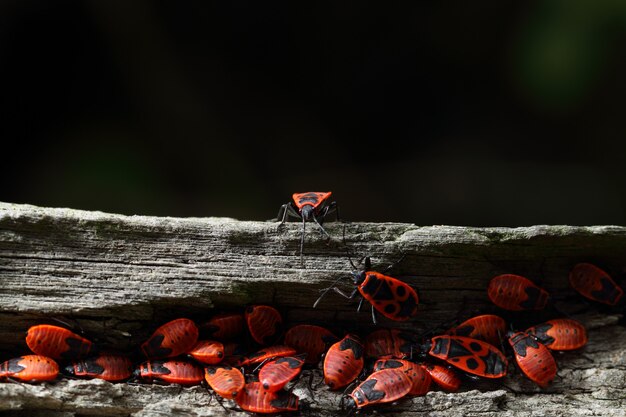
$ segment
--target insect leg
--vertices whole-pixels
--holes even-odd
[[[373,324],[376,325],[377,325],[376,312],[376,311],[373,304],[371,305],[371,309]]]
[[[323,227],[318,220],[314,214],[313,216],[312,216],[314,220],[320,228],[327,238],[329,241],[331,238],[330,236]]]

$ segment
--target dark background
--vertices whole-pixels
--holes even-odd
[[[451,2],[380,3],[374,6],[341,2],[323,5],[307,2],[273,3],[246,1],[196,2],[3,0],[0,4],[0,134],[1,140],[0,201],[138,214],[181,216],[220,216],[263,220],[272,218],[293,192],[332,190],[346,220],[413,222],[419,224],[499,225],[560,224],[626,224],[626,1],[582,0]]]

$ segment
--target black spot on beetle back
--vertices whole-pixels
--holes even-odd
[[[90,374],[101,374],[104,372],[104,368],[100,365],[94,360],[90,360],[86,361],[81,361],[84,366],[84,371]]]
[[[7,366],[6,371],[10,373],[18,373],[24,370],[25,368],[26,367],[18,364],[23,358],[24,357],[17,357],[19,358],[14,358],[7,361]]]
[[[348,350],[352,350],[355,359],[360,359],[363,355],[363,347],[361,343],[357,340],[356,340],[351,337],[345,337],[340,344],[339,349],[342,351]]]
[[[172,351],[172,349],[163,347],[161,346],[165,336],[162,334],[157,334],[150,338],[144,348],[146,355],[150,358],[158,358],[167,357]]]
[[[451,340],[449,352],[448,350],[448,358],[462,357],[467,356],[474,356],[474,354],[459,342],[453,339],[449,339]]]
[[[592,291],[591,294],[594,297],[599,300],[602,300],[614,304],[616,299],[619,295],[618,291],[614,284],[608,279],[604,277],[600,279],[602,287],[600,291]]]
[[[360,386],[360,390],[368,401],[371,402],[379,401],[385,397],[385,392],[379,390],[375,390],[374,387],[378,381],[375,379],[369,379]]]

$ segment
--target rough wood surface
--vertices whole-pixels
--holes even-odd
[[[365,332],[372,326],[369,313],[356,313],[355,306],[330,293],[315,311],[311,307],[322,288],[345,275],[344,288],[350,288],[348,275],[351,269],[341,237],[345,224],[345,240],[355,258],[370,254],[376,265],[385,266],[405,255],[391,273],[419,289],[422,303],[416,320],[402,325],[421,332],[456,319],[460,310],[473,311],[489,307],[485,289],[491,276],[510,271],[538,280],[557,297],[558,308],[577,315],[590,329],[590,342],[584,351],[558,355],[559,378],[548,390],[539,390],[514,373],[499,385],[468,382],[464,392],[453,394],[435,392],[380,410],[391,415],[468,416],[521,415],[626,416],[626,330],[620,325],[621,311],[586,305],[567,288],[567,273],[576,262],[587,261],[599,264],[619,279],[626,267],[626,228],[614,226],[577,227],[561,226],[538,226],[522,228],[477,228],[442,226],[419,227],[411,224],[329,223],[325,225],[333,240],[328,244],[314,227],[307,230],[303,267],[298,256],[301,225],[294,223],[279,229],[276,222],[248,222],[222,218],[191,218],[187,219],[128,216],[0,203],[0,360],[26,352],[24,333],[29,326],[54,317],[78,322],[87,334],[96,335],[99,342],[109,347],[124,350],[133,349],[164,321],[182,315],[200,320],[223,308],[237,309],[249,303],[274,303],[280,307],[289,323],[312,322],[332,323],[336,330],[351,328]],[[29,415],[232,415],[210,400],[204,389],[118,384],[96,381],[63,380],[50,384],[35,385],[0,383],[0,410],[9,414],[28,409]],[[303,385],[295,391],[311,402],[311,415],[337,415],[339,396],[320,388],[313,399]],[[381,318],[381,326],[397,326]]]

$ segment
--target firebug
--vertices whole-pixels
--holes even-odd
[[[281,314],[274,307],[266,305],[251,305],[246,308],[245,313],[245,319],[247,323],[250,334],[255,341],[262,345],[268,345],[276,341],[281,332],[283,320]]]
[[[149,381],[157,380],[169,383],[174,383],[187,386],[200,384],[204,378],[203,370],[198,366],[190,362],[179,360],[149,360],[139,365],[132,374],[136,377]]]
[[[441,359],[458,368],[468,373],[487,378],[499,378],[505,376],[507,372],[508,363],[504,355],[496,348],[489,343],[468,337],[458,336],[441,335],[433,337],[429,342],[424,345],[424,349],[432,356]]]
[[[330,237],[322,225],[326,216],[334,211],[338,214],[338,210],[336,202],[329,203],[327,202],[333,192],[305,192],[303,193],[294,193],[292,197],[294,201],[282,205],[276,218],[281,221],[282,226],[289,217],[302,220],[302,227],[300,249],[300,257],[302,262],[306,222],[313,220],[319,227],[329,241]]]
[[[82,337],[67,329],[57,326],[44,324],[30,327],[27,333],[26,342],[29,348],[38,355],[46,356],[58,360],[64,359],[67,360],[84,357],[93,352],[94,348],[92,342]]]
[[[367,300],[372,306],[372,318],[375,325],[377,322],[375,315],[375,310],[392,320],[399,321],[407,321],[417,313],[419,299],[416,291],[409,285],[398,279],[371,270],[372,267],[370,257],[365,257],[364,269],[359,270],[353,265],[357,272],[352,273],[355,289],[348,295],[334,285],[326,289],[313,305],[314,309],[327,293],[331,289],[346,298],[353,299],[359,291],[361,298],[360,308],[363,299]]]
[[[544,323],[533,326],[525,331],[526,333],[534,337],[539,342],[552,350],[562,351],[579,349],[585,345],[588,339],[586,330],[583,324],[573,319],[562,318],[550,320]]]
[[[364,347],[359,337],[352,334],[348,334],[341,340],[331,346],[325,356],[323,366],[324,379],[326,384],[330,389],[335,390],[345,387],[356,379],[363,369],[364,363]]]
[[[509,343],[513,349],[516,362],[523,373],[531,380],[544,389],[552,382],[556,375],[557,371],[557,365],[550,351],[533,337],[523,332],[518,332],[510,334]]]
[[[51,381],[57,378],[59,371],[58,364],[52,359],[48,357],[40,355],[25,355],[20,357],[8,360],[0,364],[0,380],[7,378],[18,380],[24,382],[34,382]]]
[[[198,339],[199,330],[193,321],[185,318],[180,318],[171,321],[158,328],[148,340],[141,345],[141,348],[147,358],[154,359],[159,359],[173,357],[180,355],[187,352],[194,347]]]
[[[215,367],[205,367],[205,379],[209,386],[221,397],[227,399],[235,399],[240,391],[242,390],[245,384],[244,376],[239,369],[228,366],[219,366]]]
[[[571,285],[575,290],[588,299],[609,305],[616,305],[623,296],[623,290],[606,272],[592,264],[586,263],[578,263],[572,270],[569,275],[569,281]]]
[[[283,412],[296,411],[299,409],[299,397],[291,393],[284,391],[273,392],[266,390],[260,382],[248,382],[236,397],[236,402],[242,410],[253,413],[264,414],[271,414]]]
[[[128,357],[116,354],[100,354],[97,356],[73,361],[72,364],[65,367],[65,372],[70,375],[81,377],[97,378],[112,382],[122,381],[130,378],[132,374],[132,363]]]
[[[490,282],[488,288],[488,295],[491,301],[499,307],[506,310],[516,311],[529,310],[540,310],[545,307],[549,297],[548,292],[535,284],[527,278],[517,275],[511,274],[504,274],[494,277]]]
[[[306,353],[305,363],[314,364],[318,363],[322,355],[332,343],[335,343],[338,339],[332,332],[323,327],[314,325],[301,324],[292,327],[286,332],[284,340],[285,345],[292,347],[299,353]]]

